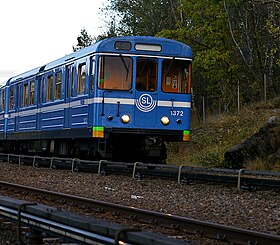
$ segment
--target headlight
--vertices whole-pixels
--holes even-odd
[[[130,120],[130,116],[126,114],[122,116],[121,119],[123,123],[128,123]]]
[[[170,119],[166,116],[163,116],[161,119],[162,124],[164,125],[168,125],[170,123]]]

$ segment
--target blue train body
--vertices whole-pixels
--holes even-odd
[[[88,47],[47,64],[12,78],[0,90],[0,130],[1,150],[10,152],[17,151],[22,153],[29,152],[47,152],[63,155],[77,155],[81,154],[93,158],[111,158],[125,160],[141,160],[145,161],[159,159],[164,160],[166,156],[164,141],[189,141],[191,98],[190,88],[192,52],[189,46],[179,42],[163,38],[147,37],[117,37],[100,41]]]

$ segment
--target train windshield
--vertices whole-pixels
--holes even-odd
[[[100,89],[121,90],[130,90],[132,85],[132,59],[128,57],[124,57],[121,55],[119,56],[101,56],[99,59],[99,69],[98,82],[98,86]]]
[[[191,73],[191,63],[187,61],[183,60],[175,60],[175,58],[171,59],[167,59],[163,61],[162,68],[162,89],[164,92],[173,93],[190,93]]]
[[[139,91],[149,91],[151,92],[156,90],[157,88],[157,64],[156,60],[150,59],[142,59],[142,58],[137,60],[136,77],[136,89]]]

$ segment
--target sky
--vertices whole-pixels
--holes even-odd
[[[95,37],[106,31],[106,25],[105,18],[100,9],[107,3],[107,0],[82,0],[78,1],[70,0],[49,0],[45,1],[35,0],[5,0],[0,2],[0,84],[3,84],[9,78],[50,62],[73,52],[72,46],[77,46],[77,38],[82,28],[85,28],[89,35]]]

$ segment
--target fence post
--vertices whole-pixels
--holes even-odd
[[[238,114],[240,111],[240,88],[239,79],[238,81],[237,92],[238,102],[237,100],[238,106]]]
[[[202,100],[203,110],[203,122],[205,125],[206,121],[206,117],[205,106],[205,98],[203,95],[203,102]]]

